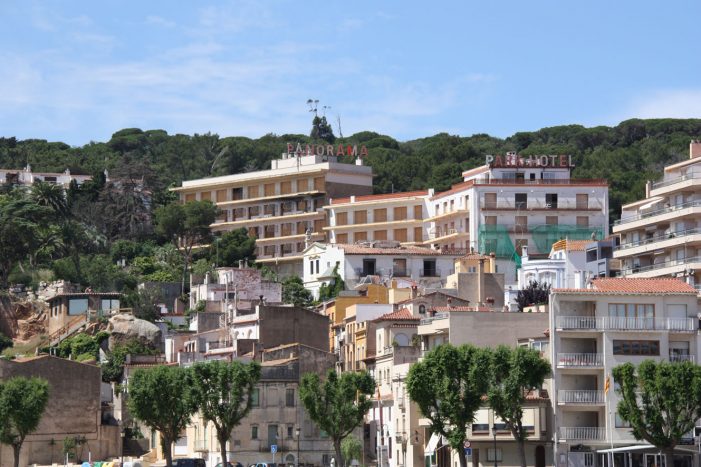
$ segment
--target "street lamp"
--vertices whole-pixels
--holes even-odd
[[[126,427],[123,426],[121,432],[120,430],[121,444],[121,463],[120,465],[124,466],[124,446],[126,434]]]
[[[494,445],[493,451],[494,449],[494,467],[497,467],[497,439],[496,441],[497,431],[496,426],[494,423],[492,426]]]
[[[299,467],[300,445],[300,437],[301,431],[299,426],[298,425],[295,429],[295,433],[297,440],[297,448],[296,463],[296,467]]]

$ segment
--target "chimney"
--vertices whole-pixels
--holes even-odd
[[[690,143],[690,158],[693,159],[698,157],[701,156],[701,141],[697,140],[692,140]]]
[[[485,288],[484,280],[485,276],[484,267],[484,259],[480,259],[478,263],[478,270],[477,268],[478,276],[478,306],[480,306],[484,303],[485,299],[485,292],[484,288]]]
[[[652,182],[651,180],[647,180],[645,186],[645,196],[646,198],[650,198],[650,194],[652,187]]]
[[[411,290],[411,298],[414,299],[418,296],[418,289],[417,285],[412,285]]]
[[[242,269],[243,267],[244,261],[242,260],[238,260],[238,265],[239,269]]]

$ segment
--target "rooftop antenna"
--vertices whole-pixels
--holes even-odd
[[[316,118],[318,116],[317,109],[319,100],[317,99],[311,99],[311,98],[307,100],[307,104],[310,106],[309,112],[313,112]]]
[[[341,116],[337,115],[337,122],[338,126],[339,138],[343,138],[343,136],[341,128],[341,122],[340,117]]]
[[[331,109],[331,106],[325,106],[327,105],[323,106],[323,117],[326,117],[326,111],[327,109]]]

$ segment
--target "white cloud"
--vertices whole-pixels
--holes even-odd
[[[148,15],[145,20],[146,24],[160,26],[166,28],[173,28],[177,25],[175,22],[167,19],[160,16],[154,15]]]
[[[681,89],[679,90],[665,90],[657,91],[635,99],[623,113],[624,114],[619,121],[628,118],[701,118],[701,89]]]

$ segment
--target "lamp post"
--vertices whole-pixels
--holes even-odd
[[[122,426],[122,430],[120,431],[121,443],[121,464],[119,465],[123,466],[124,464],[124,446],[126,434],[126,428]]]
[[[299,426],[298,425],[295,429],[295,433],[297,440],[297,448],[296,463],[296,467],[299,467],[300,463],[299,461],[300,451],[300,437],[301,431]]]
[[[497,460],[497,442],[496,437],[497,433],[495,424],[493,424],[492,427],[493,436],[494,444],[494,467],[498,467]]]

